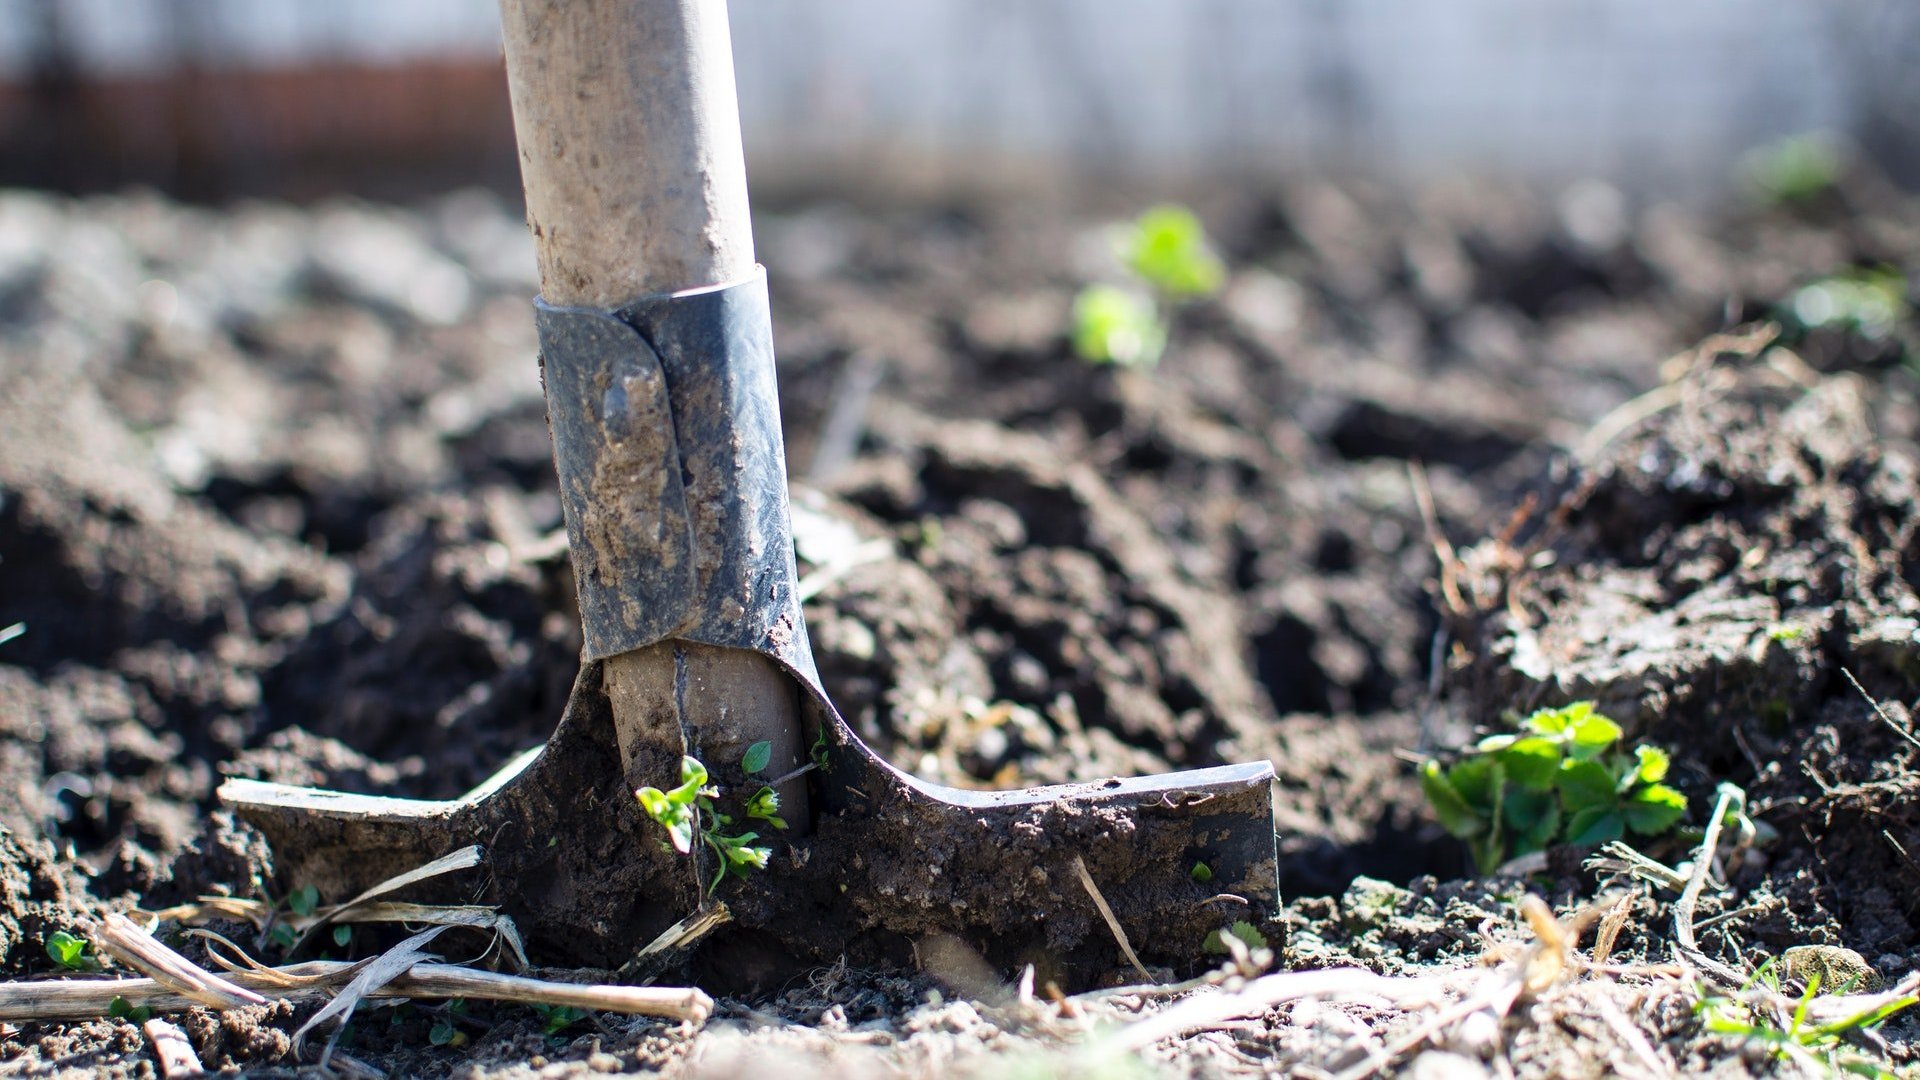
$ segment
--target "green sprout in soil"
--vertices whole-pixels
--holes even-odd
[[[462,998],[454,998],[449,1000],[442,1014],[437,1016],[428,1034],[429,1043],[434,1046],[456,1049],[463,1047],[470,1041],[468,1035],[457,1027],[456,1020],[465,1015],[466,1001]]]
[[[1667,752],[1651,746],[1634,747],[1631,753],[1616,748],[1623,734],[1619,725],[1595,711],[1591,702],[1578,702],[1561,708],[1539,710],[1521,722],[1521,731],[1484,738],[1458,761],[1445,767],[1430,759],[1421,765],[1421,784],[1441,824],[1453,835],[1467,842],[1481,871],[1488,874],[1515,857],[1543,850],[1555,842],[1590,847],[1620,839],[1628,831],[1647,836],[1662,834],[1676,825],[1687,807],[1684,795],[1664,783],[1670,764]]]
[[[1778,205],[1795,205],[1809,202],[1835,188],[1845,167],[1845,156],[1831,137],[1816,132],[1793,136],[1753,150],[1743,157],[1740,171],[1745,182],[1763,201]]]
[[[153,1016],[153,1009],[147,1005],[134,1006],[123,996],[114,996],[109,1003],[108,1013],[110,1017],[123,1020],[135,1024],[143,1024]]]
[[[1199,219],[1188,209],[1165,204],[1151,209],[1117,233],[1114,247],[1128,279],[1125,284],[1094,284],[1083,288],[1073,303],[1073,345],[1076,355],[1089,363],[1115,363],[1127,366],[1151,367],[1164,351],[1167,334],[1167,311],[1173,304],[1218,292],[1225,278],[1224,264],[1211,248]]]
[[[101,971],[101,964],[91,953],[91,946],[88,940],[64,931],[56,931],[45,940],[45,949],[48,956],[61,970],[79,973],[88,973]]]
[[[1269,948],[1269,943],[1262,932],[1253,923],[1243,920],[1238,920],[1225,929],[1212,931],[1204,941],[1203,948],[1208,954],[1223,955],[1230,952],[1226,939],[1230,935],[1243,943],[1249,950]]]
[[[534,1004],[530,1006],[541,1018],[544,1033],[549,1036],[556,1036],[588,1016],[586,1011],[572,1006]]]
[[[683,757],[680,786],[666,791],[652,787],[641,787],[635,795],[648,816],[667,831],[672,850],[691,855],[696,837],[713,853],[719,865],[707,888],[710,896],[730,874],[741,879],[766,866],[771,850],[752,843],[760,838],[756,831],[736,831],[736,817],[720,811],[713,802],[721,795],[719,787],[709,785],[710,774],[704,764],[690,755]],[[770,785],[763,785],[747,799],[742,813],[747,820],[760,821],[778,831],[788,827],[779,814],[779,797]],[[762,772],[771,761],[771,742],[764,741],[752,744],[742,757],[742,770],[749,778]]]
[[[1907,299],[1909,284],[1903,273],[1889,265],[1849,269],[1814,281],[1795,291],[1779,314],[1790,329],[1807,330],[1831,328],[1854,333],[1873,342],[1889,338],[1911,311]]]
[[[1855,1033],[1871,1031],[1899,1012],[1920,1002],[1920,997],[1906,996],[1886,1001],[1852,1016],[1824,1024],[1810,1023],[1808,1014],[1821,985],[1820,976],[1810,976],[1791,1016],[1783,1021],[1768,1009],[1747,1003],[1746,995],[1731,999],[1703,994],[1695,1009],[1707,1031],[1761,1043],[1775,1060],[1794,1063],[1813,1072],[1832,1076],[1851,1075],[1893,1080],[1897,1075],[1879,1060],[1859,1051],[1847,1041]],[[1778,994],[1779,984],[1771,960],[1758,971],[1745,989],[1761,984]]]

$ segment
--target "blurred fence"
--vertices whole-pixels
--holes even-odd
[[[919,189],[1083,178],[1155,181],[1333,172],[1405,179],[1462,171],[1553,182],[1587,174],[1666,193],[1701,194],[1719,188],[1744,149],[1782,135],[1820,128],[1853,134],[1896,171],[1913,171],[1920,5],[1893,0],[734,0],[731,7],[749,161],[757,184]],[[511,184],[513,161],[491,0],[0,0],[0,179],[84,185],[143,179],[182,189],[294,191],[345,186],[433,186],[462,179]]]

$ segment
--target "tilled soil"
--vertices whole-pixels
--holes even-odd
[[[1179,312],[1168,357],[1151,372],[1087,366],[1065,344],[1074,289],[1104,271],[1098,207],[797,208],[757,223],[771,285],[809,630],[829,692],[863,737],[905,768],[952,785],[998,787],[1269,758],[1278,770],[1285,969],[1354,963],[1385,974],[1457,969],[1521,939],[1512,901],[1530,887],[1567,914],[1597,895],[1579,852],[1553,851],[1531,879],[1481,878],[1425,811],[1410,762],[1534,706],[1592,697],[1639,738],[1671,748],[1697,830],[1721,781],[1742,784],[1771,842],[1742,852],[1699,914],[1754,909],[1702,935],[1709,953],[1748,969],[1794,945],[1845,945],[1889,982],[1920,966],[1920,816],[1909,714],[1920,657],[1920,536],[1914,528],[1917,381],[1903,350],[1914,327],[1752,330],[1807,282],[1850,266],[1915,265],[1920,207],[1861,182],[1809,206],[1702,217],[1630,206],[1590,185],[1552,199],[1468,186],[1406,198],[1316,184],[1199,203],[1234,272],[1224,294]],[[468,191],[408,211],[354,204],[193,209],[142,196],[81,201],[0,193],[0,626],[24,625],[0,652],[0,972],[46,975],[45,936],[119,906],[155,908],[211,890],[287,895],[258,840],[213,807],[225,774],[430,798],[457,795],[552,729],[577,669],[578,639],[532,343],[532,251],[510,207]],[[356,1021],[349,1052],[397,1075],[684,1068],[726,1074],[774,1052],[840,1071],[1053,1068],[1058,1025],[933,973],[836,968],[726,1002],[704,1032],[604,1017],[550,1037],[527,1009],[473,1007],[468,1047],[430,1044],[431,1009],[380,1010]],[[1680,979],[1512,1012],[1500,1039],[1411,1066],[1572,1076],[1632,1065],[1639,1050],[1599,1016],[1625,1008],[1673,1068],[1738,1074],[1772,1067],[1739,1040],[1703,1034]],[[1300,1004],[1151,1051],[1146,1060],[1181,1074],[1339,1070],[1421,1016]],[[15,1027],[0,1054],[5,1071],[141,1072],[149,1059],[135,1027],[104,1021]],[[296,1069],[285,1007],[263,1016],[197,1013],[184,1024],[209,1066]],[[1665,962],[1671,893],[1641,890],[1615,955]],[[1894,1061],[1917,1053],[1898,1020],[1884,1029]],[[1138,1004],[1103,1002],[1087,1015],[1124,1021]],[[1678,838],[1646,852],[1674,864],[1689,855]]]

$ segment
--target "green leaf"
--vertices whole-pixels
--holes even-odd
[[[1637,746],[1635,750],[1637,764],[1633,774],[1634,778],[1640,782],[1648,784],[1655,784],[1665,779],[1670,769],[1670,756],[1663,750],[1650,746]]]
[[[1238,920],[1225,930],[1215,930],[1208,935],[1203,944],[1204,951],[1214,954],[1225,954],[1228,950],[1224,941],[1225,935],[1230,935],[1240,940],[1250,949],[1269,948],[1269,943],[1257,926],[1244,920]]]
[[[87,956],[89,944],[86,940],[65,931],[55,931],[45,940],[45,949],[50,959],[61,968],[72,971],[86,971],[97,967],[97,963]]]
[[[1589,807],[1572,815],[1567,824],[1566,843],[1576,846],[1595,846],[1622,838],[1625,822],[1624,815],[1615,807],[1609,805]]]
[[[1504,770],[1495,756],[1466,757],[1446,770],[1446,777],[1461,797],[1484,816],[1490,816],[1498,800],[1499,791],[1504,782]]]
[[[288,908],[296,915],[303,917],[312,915],[318,904],[319,894],[317,887],[310,884],[296,888],[288,897]]]
[[[1675,789],[1663,784],[1654,784],[1635,792],[1622,808],[1629,828],[1642,835],[1656,835],[1669,829],[1684,815],[1687,804],[1685,796]]]
[[[1589,808],[1612,808],[1616,800],[1616,781],[1613,773],[1598,761],[1569,761],[1562,766],[1556,782],[1566,809],[1574,813]]]
[[[1485,833],[1488,824],[1484,816],[1466,801],[1448,776],[1437,762],[1430,760],[1422,763],[1420,771],[1421,786],[1438,820],[1449,833],[1461,839],[1470,839]]]
[[[1621,727],[1609,718],[1589,710],[1588,714],[1577,719],[1570,725],[1571,756],[1577,759],[1586,760],[1599,756],[1619,741],[1623,734]]]
[[[694,830],[694,813],[691,807],[674,799],[673,795],[652,787],[644,787],[636,791],[636,797],[649,817],[667,831],[674,849],[682,854],[690,853]]]
[[[744,753],[740,763],[743,771],[750,776],[760,773],[769,765],[772,755],[772,745],[770,740],[763,740],[751,744]]]
[[[1197,861],[1190,870],[1190,879],[1197,883],[1206,884],[1213,880],[1214,874],[1209,865],[1203,861]]]
[[[1509,793],[1502,807],[1502,814],[1513,840],[1510,857],[1544,849],[1555,837],[1561,821],[1561,809],[1551,790],[1538,792],[1518,790]]]
[[[1224,265],[1208,245],[1203,225],[1189,209],[1172,205],[1161,205],[1149,209],[1135,223],[1124,239],[1122,254],[1129,269],[1161,292],[1176,298],[1208,295],[1218,290],[1226,277]]]
[[[690,756],[683,756],[681,772],[681,784],[667,793],[670,800],[680,805],[692,805],[710,780],[708,771],[699,760]]]
[[[109,1003],[109,1016],[136,1024],[142,1024],[153,1017],[153,1009],[146,1005],[134,1006],[124,996],[115,996]]]
[[[1522,722],[1522,727],[1537,734],[1549,736],[1564,735],[1578,722],[1592,713],[1593,703],[1588,701],[1580,701],[1562,707],[1537,710]]]
[[[549,1006],[533,1005],[534,1011],[542,1017],[544,1031],[548,1035],[556,1035],[586,1017],[586,1011],[570,1006]]]
[[[435,1046],[446,1046],[452,1043],[458,1034],[458,1030],[447,1018],[437,1018],[430,1031],[428,1037],[430,1043]]]
[[[351,927],[344,925],[336,925],[332,931],[332,938],[336,946],[344,948],[349,944],[352,936]]]
[[[636,797],[643,809],[653,820],[664,825],[676,806],[666,793],[655,787],[647,786],[635,790]]]
[[[1549,791],[1554,787],[1556,774],[1560,767],[1562,758],[1562,749],[1554,740],[1539,736],[1531,736],[1517,740],[1500,751],[1498,756],[1509,780],[1520,787],[1532,791]]]
[[[1152,298],[1111,285],[1089,285],[1076,296],[1073,307],[1073,345],[1076,355],[1089,363],[1116,363],[1126,366],[1149,367],[1156,363],[1165,347],[1166,329]]]

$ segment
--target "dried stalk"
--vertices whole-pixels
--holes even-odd
[[[152,1046],[160,1075],[165,1080],[186,1080],[204,1075],[205,1070],[191,1042],[181,1029],[168,1021],[156,1018],[146,1021],[142,1028]]]
[[[119,961],[145,973],[161,984],[195,1002],[218,1009],[226,1009],[266,1003],[265,997],[204,970],[161,942],[124,915],[116,913],[106,916],[99,935],[106,951]]]
[[[576,1008],[702,1022],[712,1013],[712,998],[697,988],[667,988],[571,983],[506,975],[452,965],[422,963],[368,995],[374,998],[440,999],[457,997]],[[18,981],[0,984],[0,1021],[52,1021],[92,1019],[109,1015],[113,998],[124,998],[131,1007],[147,1006],[158,1012],[179,1012],[203,1003],[150,978]],[[296,1003],[323,1001],[355,975],[362,965],[340,961],[314,961],[256,972],[235,973],[230,980],[243,990],[262,991]]]
[[[1073,858],[1073,865],[1083,886],[1095,904],[1115,939],[1124,956],[1139,975],[1150,984],[1154,978],[1145,968],[1139,959],[1117,917],[1091,876],[1082,857],[1076,854]]]

